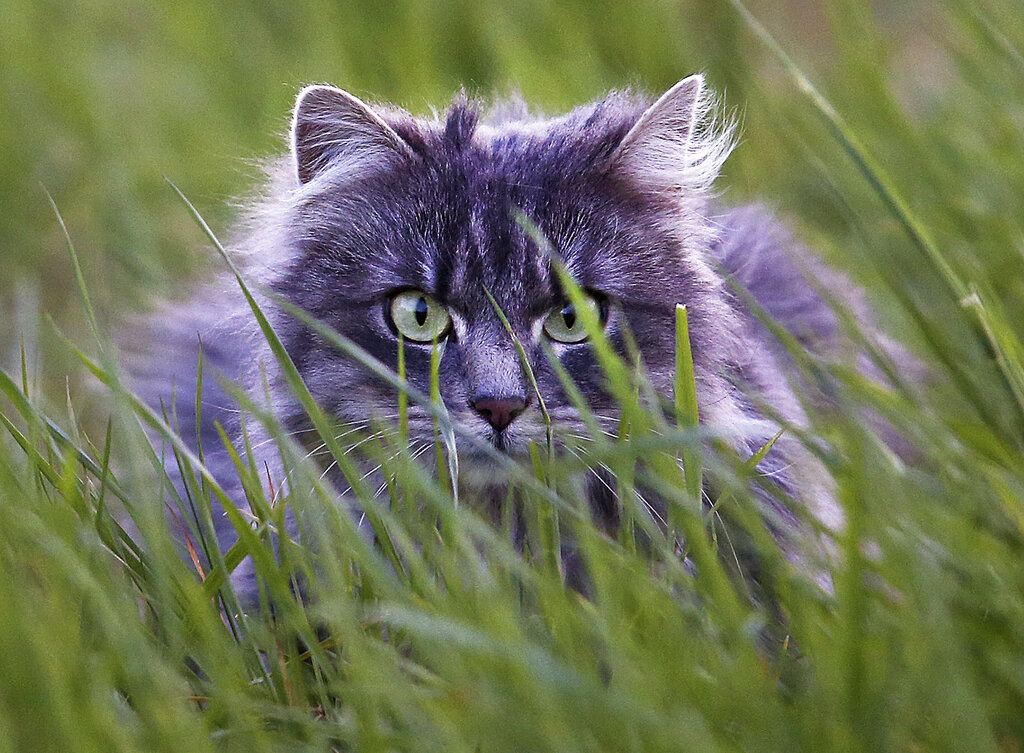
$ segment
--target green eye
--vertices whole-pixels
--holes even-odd
[[[409,290],[397,294],[392,298],[390,306],[390,317],[395,328],[403,337],[416,342],[430,342],[435,339],[440,339],[446,335],[451,325],[451,317],[444,307],[427,294],[416,290]]]
[[[556,309],[550,313],[544,323],[544,332],[553,340],[564,343],[577,343],[585,341],[588,336],[581,317],[577,313],[575,306],[568,303],[565,307]],[[601,314],[601,307],[597,300],[591,297],[586,297],[586,304],[599,319],[603,318]]]

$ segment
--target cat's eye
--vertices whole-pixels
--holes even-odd
[[[390,320],[399,334],[412,341],[426,343],[443,338],[447,333],[451,325],[451,318],[446,308],[426,293],[416,290],[406,290],[395,295],[390,301]]]
[[[586,340],[588,335],[583,322],[583,318],[579,316],[575,304],[569,303],[550,312],[544,323],[544,330],[548,337],[556,341],[569,344],[582,342]],[[592,296],[586,296],[585,305],[592,310],[597,318],[603,323],[605,316],[604,306]]]

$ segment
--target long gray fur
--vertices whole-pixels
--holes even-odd
[[[808,256],[769,212],[759,207],[725,209],[712,198],[712,184],[733,143],[729,124],[721,125],[700,77],[687,78],[655,102],[632,92],[617,92],[556,118],[532,118],[523,107],[500,105],[490,111],[460,95],[444,115],[423,119],[391,106],[370,106],[332,87],[307,87],[298,97],[288,157],[271,165],[263,194],[248,207],[231,249],[258,281],[345,335],[394,369],[398,342],[386,320],[386,306],[394,291],[419,288],[452,310],[456,325],[440,359],[442,396],[454,421],[514,455],[522,455],[529,441],[543,441],[544,425],[506,332],[483,289],[491,290],[525,348],[548,409],[560,430],[580,434],[585,430],[541,350],[538,320],[565,300],[548,260],[513,218],[513,209],[524,212],[540,228],[580,286],[604,296],[610,304],[608,335],[620,349],[625,325],[633,333],[655,388],[669,395],[674,373],[674,308],[680,302],[688,308],[702,422],[726,429],[738,449],[753,453],[779,428],[757,406],[766,404],[785,421],[801,426],[805,419],[790,385],[787,360],[724,282],[723,274],[733,275],[774,319],[814,350],[833,351],[840,341],[835,315],[800,273]],[[151,368],[146,390],[153,400],[169,400],[171,381],[184,396],[194,387],[197,333],[203,335],[208,365],[259,393],[261,364],[270,377],[274,412],[291,432],[309,428],[305,414],[283,385],[252,317],[241,307],[223,312],[196,301],[180,316],[161,319],[162,349],[174,353],[174,368]],[[267,301],[288,352],[320,405],[343,421],[360,424],[370,416],[394,416],[395,393]],[[782,439],[759,469],[831,527],[842,524],[839,514],[797,441]],[[610,430],[617,412],[589,346],[552,343],[563,365]],[[230,400],[210,380],[201,428],[209,461],[232,476],[212,427],[215,420],[235,427]],[[471,400],[478,395],[521,395],[529,404],[524,414],[499,434],[471,408]],[[471,455],[460,458],[465,489],[484,495],[497,482],[492,465]],[[429,390],[429,347],[406,345],[408,380],[424,392]],[[425,411],[410,407],[411,441],[429,440],[433,426]],[[615,518],[614,502],[594,487],[593,506],[607,521]],[[777,518],[797,526],[797,515],[766,497]],[[202,297],[223,303],[240,297],[207,290]],[[196,432],[183,410],[183,437]]]

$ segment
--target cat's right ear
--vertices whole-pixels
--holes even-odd
[[[399,155],[412,156],[412,149],[380,116],[358,98],[341,89],[323,85],[306,86],[298,95],[294,110],[291,134],[291,143],[299,182],[305,185],[329,165],[339,160],[344,160],[361,166]]]
[[[618,170],[627,175],[637,184],[656,191],[681,190],[691,195],[706,191],[710,187],[732,147],[733,125],[727,121],[722,127],[714,124],[714,101],[705,88],[703,76],[696,74],[683,79],[665,93],[644,112],[617,148],[614,164]]]

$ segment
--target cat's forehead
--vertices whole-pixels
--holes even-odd
[[[535,305],[546,305],[556,292],[555,276],[548,256],[518,221],[517,212],[532,217],[539,202],[524,191],[520,174],[497,161],[484,149],[474,146],[463,155],[463,159],[446,161],[442,170],[432,176],[424,211],[431,217],[435,231],[425,237],[424,262],[430,276],[430,288],[449,305],[459,307],[468,315],[481,308],[491,308],[485,288],[512,314]],[[429,196],[430,189],[438,191],[437,203]],[[545,203],[550,206],[559,200],[550,196]]]
[[[510,182],[532,175],[540,178],[568,180],[601,167],[643,111],[643,100],[626,93],[613,93],[603,100],[578,107],[563,115],[551,118],[530,115],[523,105],[510,106],[502,101],[486,109],[479,103],[460,98],[455,101],[444,117],[431,121],[417,121],[422,151],[427,157],[439,155],[450,164],[466,166],[465,156],[475,171],[487,171]]]
[[[570,266],[586,263],[579,256],[580,247],[592,246],[615,220],[601,165],[630,124],[633,114],[592,104],[557,119],[481,121],[481,112],[464,103],[453,107],[446,119],[429,125],[420,149],[421,162],[413,167],[415,189],[422,211],[433,217],[440,245],[434,250],[439,272],[447,273],[445,291],[453,296],[468,296],[482,284],[528,296],[550,298],[558,289],[547,244],[539,242],[528,228],[531,223],[541,230],[553,250]]]
[[[444,117],[428,121],[388,114],[396,133],[410,145],[416,156],[362,174],[347,173],[309,206],[311,249],[344,279],[346,295],[368,301],[405,287],[423,289],[467,313],[492,310],[487,289],[511,317],[531,317],[564,298],[552,262],[552,252],[581,285],[615,296],[624,294],[637,276],[637,251],[646,248],[646,256],[664,244],[649,235],[655,223],[641,213],[647,209],[607,175],[606,163],[642,109],[636,101],[609,100],[582,107],[556,119],[532,119],[519,114],[487,117],[485,111],[469,102],[456,103]],[[540,243],[530,225],[544,235]]]

